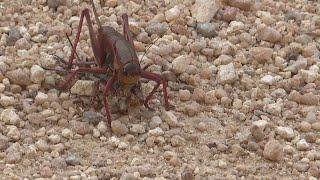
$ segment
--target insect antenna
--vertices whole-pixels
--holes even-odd
[[[156,38],[156,40],[147,47],[146,50],[140,60],[140,63],[142,61],[144,56],[145,56],[147,52],[152,46],[153,45],[159,40],[161,36],[163,36],[170,28],[171,30],[171,27],[169,23],[169,28],[160,36]]]
[[[74,48],[74,47],[67,33],[65,34],[68,40],[69,44],[70,44],[72,49]],[[80,58],[76,50],[75,51],[75,52],[78,62],[80,62]]]
[[[146,48],[146,50],[140,60],[140,63],[142,61],[144,56],[145,56],[147,52],[152,46],[153,45],[161,38],[159,36],[155,41]]]

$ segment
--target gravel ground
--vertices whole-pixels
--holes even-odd
[[[319,111],[320,91],[320,0],[283,0],[277,1],[263,0],[259,1],[249,0],[115,0],[95,1],[101,24],[111,26],[122,33],[121,13],[127,12],[137,51],[143,67],[149,64],[148,71],[160,73],[169,80],[169,91],[170,101],[176,108],[170,111],[164,111],[163,96],[160,89],[150,104],[156,111],[148,110],[131,99],[121,95],[109,97],[113,111],[112,135],[106,122],[101,92],[94,93],[94,80],[98,78],[91,75],[81,75],[70,90],[59,90],[54,88],[67,76],[43,69],[62,66],[52,56],[57,55],[66,60],[70,55],[71,49],[66,37],[66,32],[74,41],[82,10],[87,6],[91,11],[90,0],[1,0],[0,5],[0,167],[1,179],[121,179],[125,180],[150,179],[162,180],[167,179],[305,179],[312,180],[320,178],[320,115]],[[84,25],[77,51],[81,60],[93,58],[87,25]],[[144,94],[150,91],[155,83],[144,80],[142,87]]]

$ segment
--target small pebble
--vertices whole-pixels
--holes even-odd
[[[59,143],[61,139],[59,135],[53,134],[48,137],[48,138],[51,143],[55,144]]]
[[[213,90],[206,92],[204,99],[205,103],[208,104],[212,104],[210,105],[218,103],[217,97],[216,96],[216,92]]]
[[[201,105],[198,103],[194,101],[191,101],[193,102],[187,104],[185,107],[185,109],[188,115],[190,116],[194,116],[198,114],[201,110]]]
[[[181,13],[179,8],[177,7],[179,6],[174,6],[174,7],[166,11],[165,12],[165,17],[168,22],[169,22],[176,19],[180,16]]]
[[[308,163],[298,162],[294,164],[293,167],[300,172],[306,172],[309,168],[309,164]]]
[[[141,134],[145,132],[145,127],[143,125],[139,124],[133,124],[131,128],[130,127],[130,131],[137,134]]]
[[[190,57],[189,57],[185,55],[180,55],[182,56],[179,56],[172,61],[172,69],[175,74],[180,74],[186,72],[188,68],[188,66],[191,60]]]
[[[99,138],[101,134],[100,135],[100,131],[95,128],[93,130],[93,137],[98,138]]]
[[[66,128],[62,130],[61,135],[64,137],[69,139],[73,137],[73,133],[70,129]]]
[[[35,101],[40,104],[44,104],[43,103],[48,101],[49,96],[46,94],[39,91],[35,98]]]
[[[179,93],[179,97],[181,101],[186,101],[190,100],[191,96],[191,94],[189,90],[181,90],[180,88]]]
[[[320,122],[314,122],[312,125],[312,129],[317,130],[315,131],[320,131]]]
[[[148,135],[151,136],[160,136],[164,134],[164,131],[159,127],[154,128],[156,129],[149,130]]]
[[[173,128],[177,127],[178,123],[178,119],[177,118],[174,114],[173,112],[169,111],[163,111],[162,116],[165,122],[172,128]]]
[[[68,165],[75,166],[80,164],[81,159],[74,155],[69,155],[65,160],[67,164]]]
[[[4,110],[3,110],[0,115],[0,120],[6,124],[15,125],[17,125],[21,120],[19,116],[16,112],[15,109],[9,108]]]
[[[19,143],[16,142],[11,145],[10,146],[6,151],[7,156],[6,157],[5,161],[7,162],[5,163],[11,164],[15,164],[21,161],[22,157],[22,155],[21,148],[22,148]]]
[[[222,84],[227,84],[235,82],[237,79],[238,78],[236,70],[233,63],[232,63],[225,65],[221,65],[219,68],[217,78],[218,82]]]
[[[45,78],[45,72],[43,68],[37,65],[33,65],[31,68],[30,73],[31,73],[30,78],[32,82],[36,83],[41,84],[41,83]]]
[[[198,102],[203,102],[205,100],[205,96],[206,94],[204,90],[200,88],[195,88],[192,95],[192,99]]]
[[[267,41],[273,43],[275,43],[281,40],[282,36],[278,31],[270,27],[264,27],[266,28],[262,28],[258,33],[258,37],[262,40]]]
[[[102,114],[92,111],[85,111],[83,114],[83,118],[90,123],[95,124],[95,125],[99,123],[104,117]]]
[[[272,55],[273,53],[273,49],[265,47],[252,47],[249,52],[250,54],[253,58],[253,59],[259,63],[264,63],[270,60],[271,60]]]
[[[77,122],[74,122],[72,127],[74,132],[78,134],[83,135],[91,133],[92,129],[91,130],[90,126],[88,122],[81,122],[75,121]]]
[[[48,7],[56,10],[61,4],[61,1],[63,0],[47,0]]]
[[[18,141],[20,139],[21,135],[20,131],[19,130],[16,126],[6,126],[8,127],[8,131],[7,136],[8,137],[12,140],[14,141]]]
[[[13,46],[17,40],[21,38],[22,36],[18,28],[14,27],[12,27],[9,32],[8,40],[7,41],[7,45],[9,46]]]
[[[100,121],[98,125],[97,124],[97,129],[102,133],[108,132],[107,131],[108,129],[105,122],[104,121]]]
[[[54,173],[51,169],[52,168],[50,168],[46,166],[47,167],[43,167],[40,172],[40,175],[45,178],[49,178],[52,177]]]
[[[297,145],[297,149],[301,151],[304,151],[309,150],[310,146],[308,142],[307,143],[305,139],[300,139],[302,140],[298,141],[296,145]]]
[[[158,116],[153,116],[151,119],[150,123],[149,124],[150,129],[153,129],[160,126],[162,123],[162,119]]]
[[[197,32],[203,36],[204,37],[212,38],[213,37],[217,35],[217,33],[213,24],[211,23],[198,23],[197,26]]]
[[[300,123],[300,130],[303,132],[307,132],[311,131],[311,124],[309,122],[303,121]]]
[[[304,140],[305,138],[307,142],[310,143],[315,143],[317,139],[317,135],[315,133],[309,132],[310,133],[306,133],[304,136]]]
[[[8,149],[9,143],[9,138],[0,133],[0,150],[2,151],[6,149],[7,147]]]
[[[196,0],[194,4],[191,8],[191,12],[192,16],[193,17],[199,22],[203,23],[205,22],[209,22],[216,14],[220,7],[220,2],[217,0]]]
[[[75,94],[85,96],[91,96],[95,93],[94,89],[95,89],[94,85],[95,87],[94,81],[86,80],[78,80],[71,88],[71,90],[70,88],[72,94]]]
[[[222,11],[222,19],[225,21],[230,22],[235,20],[238,12],[238,9],[233,7],[226,6]]]
[[[111,126],[112,132],[114,132],[116,134],[120,135],[124,135],[128,133],[128,129],[126,125],[122,123],[120,122],[122,121],[116,120],[115,120],[111,122]]]
[[[48,142],[42,139],[41,139],[39,140],[35,143],[35,144],[38,150],[43,151],[48,151],[50,147],[49,146],[47,143]]]
[[[20,69],[14,69],[16,70],[9,71],[6,73],[6,77],[15,84],[23,86],[27,86],[31,84],[30,74],[30,70],[26,69],[22,69],[18,68]]]
[[[265,146],[264,148],[263,155],[266,159],[273,161],[279,161],[283,158],[283,154],[284,154],[282,145],[277,141],[275,140],[270,140]]]
[[[253,6],[255,1],[247,0],[226,0],[226,3],[231,6],[234,7],[238,8],[245,11],[249,11],[252,7]]]
[[[171,139],[171,144],[173,147],[180,146],[184,145],[185,143],[185,139],[178,135],[174,135]]]
[[[278,134],[283,138],[287,140],[289,140],[293,138],[294,138],[295,135],[293,129],[290,127],[282,127],[280,126],[276,128],[276,130],[277,134]]]
[[[168,30],[169,26],[167,24],[163,23],[152,23],[148,25],[145,30],[146,30],[146,31],[149,35],[156,34],[160,36],[162,35]]]
[[[256,142],[261,142],[259,141],[263,140],[264,136],[265,136],[263,130],[257,126],[255,125],[253,125],[250,129],[251,134],[253,138],[254,138]]]
[[[202,132],[206,131],[207,129],[207,124],[205,122],[201,122],[197,125],[197,129]]]

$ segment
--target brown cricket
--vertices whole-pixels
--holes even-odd
[[[90,18],[90,14],[87,8],[82,11],[75,41],[72,46],[72,51],[68,62],[64,62],[67,64],[67,70],[71,73],[69,78],[66,81],[59,85],[60,88],[66,88],[69,83],[74,79],[76,75],[80,73],[109,74],[111,73],[111,77],[107,80],[103,93],[104,104],[109,126],[111,126],[111,113],[107,97],[112,89],[113,91],[116,83],[118,88],[126,88],[140,99],[146,108],[151,109],[148,104],[148,102],[162,83],[163,87],[163,91],[165,106],[166,110],[170,109],[171,105],[169,104],[167,90],[167,82],[161,75],[146,71],[142,69],[136,52],[134,47],[133,38],[129,28],[128,17],[127,13],[122,15],[123,25],[123,36],[112,27],[108,26],[102,26],[99,20],[93,0],[91,0],[94,16],[98,26],[97,32],[94,31],[92,22]],[[89,31],[90,38],[95,61],[97,66],[93,67],[87,67],[79,66],[76,70],[72,70],[72,65],[80,65],[80,63],[75,61],[76,48],[79,40],[84,18],[86,19]],[[143,101],[138,94],[140,91],[141,86],[139,80],[142,78],[152,80],[157,83],[148,96]]]

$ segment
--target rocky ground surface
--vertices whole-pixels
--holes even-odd
[[[121,179],[125,180],[144,179],[181,179],[186,180],[199,179],[318,179],[320,175],[320,115],[319,111],[320,93],[320,78],[319,74],[320,56],[320,2],[316,0],[282,0],[278,1],[264,0],[259,1],[247,0],[115,0],[95,1],[99,17],[103,25],[109,25],[122,32],[121,14],[127,12],[137,51],[140,59],[147,52],[141,62],[142,66],[150,65],[146,70],[163,74],[169,81],[169,91],[170,101],[176,108],[166,112],[163,107],[163,96],[160,90],[150,104],[156,111],[150,111],[142,106],[131,104],[121,96],[110,97],[113,114],[112,135],[106,122],[101,91],[94,97],[93,75],[82,75],[70,91],[55,89],[56,85],[62,82],[65,76],[45,69],[62,66],[52,56],[57,55],[66,60],[70,55],[71,49],[66,37],[66,32],[74,41],[82,10],[86,7],[92,9],[88,0],[2,0],[0,4],[0,147],[0,179]],[[93,57],[87,25],[84,25],[77,51],[81,60]],[[150,91],[155,83],[144,80],[142,87],[144,94]]]

